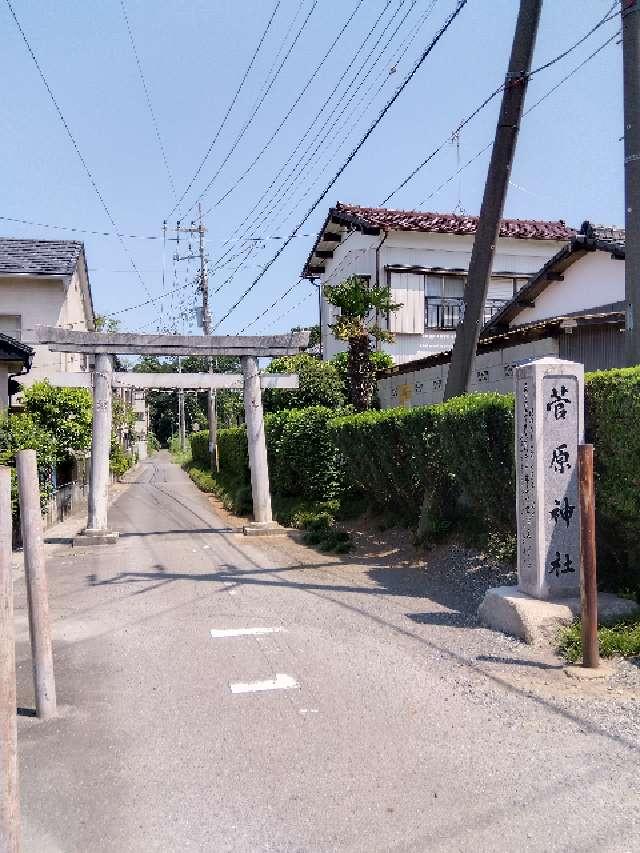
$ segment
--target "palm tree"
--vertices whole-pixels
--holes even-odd
[[[330,327],[336,340],[348,341],[348,367],[347,372],[350,401],[357,411],[364,411],[370,408],[373,396],[375,377],[371,362],[372,340],[393,342],[393,335],[378,325],[378,317],[400,308],[401,304],[392,303],[390,289],[370,284],[368,279],[358,276],[352,276],[336,285],[325,285],[323,293],[330,304],[340,309],[340,315]]]

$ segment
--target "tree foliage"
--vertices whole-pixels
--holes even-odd
[[[322,361],[308,354],[302,353],[297,355],[274,358],[266,369],[266,373],[297,373],[299,377],[299,389],[265,389],[263,399],[265,411],[274,412],[289,409],[300,409],[312,406],[323,406],[335,409],[343,407],[346,401],[343,379],[333,363]]]
[[[146,396],[149,409],[150,430],[157,438],[161,445],[168,446],[172,435],[178,431],[178,391],[149,391]],[[232,390],[222,389],[216,392],[216,410],[220,427],[235,426],[243,410],[241,395]],[[185,420],[187,432],[207,426],[207,393],[186,393],[184,397],[185,403]],[[133,372],[156,373],[172,373],[178,371],[178,358],[161,359],[156,356],[143,356],[133,367]],[[206,373],[209,369],[208,358],[203,356],[188,356],[181,359],[181,372],[198,373]],[[238,373],[240,369],[239,359],[232,356],[217,356],[212,359],[214,371],[222,373]]]
[[[392,333],[378,325],[378,318],[400,308],[401,304],[392,302],[390,288],[370,284],[369,280],[359,276],[352,276],[335,285],[324,285],[324,295],[329,303],[340,309],[340,314],[330,327],[336,339],[348,342],[347,376],[350,401],[357,411],[364,411],[372,407],[375,383],[371,363],[372,341],[393,341]]]

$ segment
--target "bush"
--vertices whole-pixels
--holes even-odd
[[[323,406],[338,409],[345,405],[346,399],[343,379],[333,362],[323,361],[308,354],[302,353],[298,355],[273,359],[265,371],[269,373],[297,373],[299,377],[299,389],[266,389],[263,397],[265,412],[271,412],[292,409],[298,409],[315,406]]]
[[[120,479],[133,465],[133,459],[131,455],[127,453],[117,444],[113,444],[110,455],[110,469],[113,475],[116,479]]]
[[[335,416],[335,411],[325,407],[316,406],[305,409],[285,411],[268,416],[265,423],[265,428],[269,462],[271,486],[273,494],[279,496],[299,496],[311,500],[325,501],[335,498],[344,490],[344,477],[341,459],[327,427],[328,422]]]
[[[640,367],[597,372],[587,375],[585,396],[586,438],[595,445],[596,507],[599,581],[604,587],[618,590],[627,589],[638,594],[640,590],[640,539],[637,531],[640,514],[640,377]]]
[[[204,467],[210,465],[210,455],[208,447],[209,435],[208,430],[204,430],[191,434],[190,439],[192,460],[195,464]]]

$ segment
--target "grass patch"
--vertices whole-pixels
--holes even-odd
[[[640,656],[640,614],[608,626],[603,626],[598,629],[599,645],[601,657],[608,658],[616,656],[631,657]],[[558,643],[558,650],[569,662],[576,662],[582,658],[581,625],[579,621],[560,631]]]
[[[273,513],[275,520],[284,526],[305,530],[303,538],[304,543],[326,553],[344,554],[351,550],[352,544],[349,534],[337,528],[335,522],[341,511],[340,502],[336,500],[326,501],[312,501],[294,497],[273,497]],[[213,494],[221,500],[226,510],[236,515],[250,515],[252,510],[251,487],[228,478],[221,473],[215,476],[208,470],[192,462],[190,457],[181,465],[196,486],[203,492]]]

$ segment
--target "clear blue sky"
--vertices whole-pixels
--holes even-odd
[[[119,1],[80,3],[63,0],[11,0],[86,161],[122,234],[161,235],[163,220],[174,204]],[[126,0],[126,7],[177,191],[181,195],[212,139],[274,7],[276,1]],[[524,119],[506,209],[508,217],[623,223],[622,102],[621,47],[614,41]],[[375,207],[504,77],[518,5],[517,0],[471,0],[348,169],[301,229],[301,234],[316,234],[329,206],[338,199]],[[56,113],[5,3],[0,0],[3,48],[0,58],[1,88],[2,216],[101,231],[112,229]],[[262,239],[288,234],[455,5],[453,0],[406,0],[362,74],[377,57],[378,63],[351,106],[345,128],[332,130],[286,203],[250,234]],[[210,258],[216,260],[227,237],[238,238],[238,226],[291,152],[388,0],[365,0],[317,78],[269,149],[244,182],[206,217]],[[274,130],[357,3],[318,1],[294,50],[237,149],[202,201],[206,210],[231,186]],[[288,45],[314,0],[282,0],[266,40],[226,126],[181,210],[185,211],[214,174],[254,104],[291,22],[295,21]],[[388,206],[452,211],[459,202],[468,213],[478,213],[488,159],[488,152],[424,204],[423,199],[456,170],[456,151],[450,144],[390,202]],[[148,298],[117,238],[77,235],[85,242],[96,311],[113,312]],[[612,0],[546,0],[533,64],[538,66],[577,40],[609,9]],[[220,330],[236,333],[297,279],[314,238],[297,237]],[[141,309],[120,315],[123,329],[190,328],[178,315],[194,304],[193,287]],[[317,321],[317,302],[308,283],[304,282],[247,332],[277,331]],[[229,283],[211,298],[214,322],[226,311],[280,245],[277,240],[265,239]],[[560,63],[533,77],[526,102],[529,106],[620,27],[616,18]],[[152,297],[163,292],[163,241],[125,240]],[[498,98],[460,136],[462,163],[493,138]],[[0,220],[0,233],[7,236],[74,238],[74,234]],[[367,111],[360,99],[379,73],[387,82]],[[165,289],[174,287],[173,242],[166,243]],[[353,71],[402,0],[393,0]],[[211,275],[212,291],[225,280],[243,257]],[[188,282],[196,268],[184,262],[176,265],[177,284]],[[432,10],[406,53],[401,45],[432,6]],[[404,23],[385,53],[380,51],[396,22]],[[330,125],[319,122],[308,139],[319,140]]]

